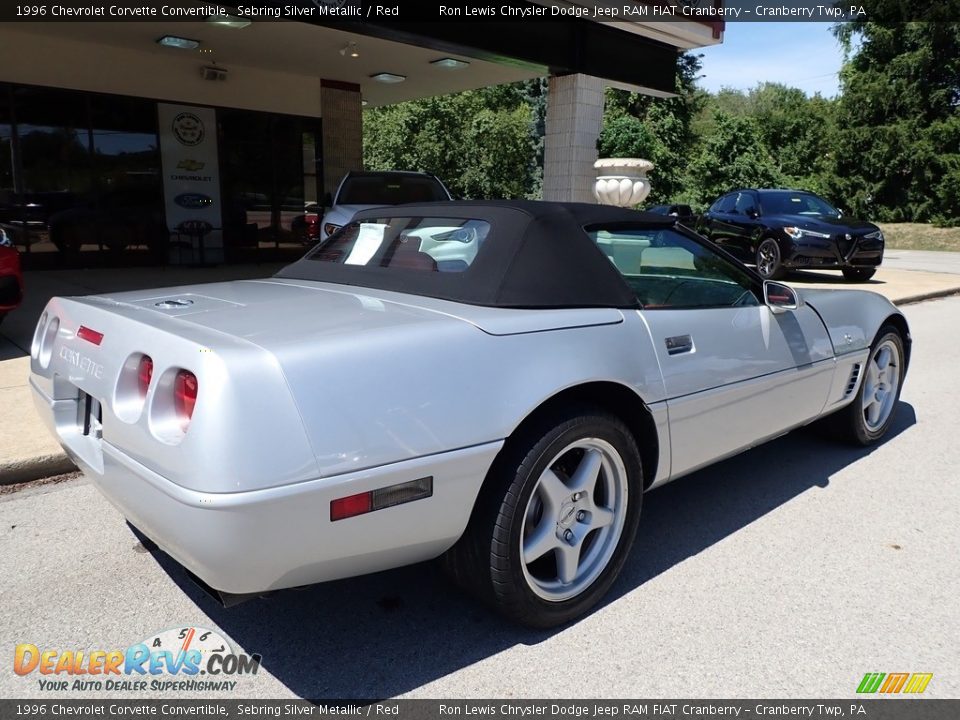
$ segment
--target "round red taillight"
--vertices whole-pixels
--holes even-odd
[[[198,394],[198,382],[196,377],[193,373],[186,370],[180,370],[176,376],[174,384],[174,401],[175,411],[185,432],[193,414]]]
[[[146,397],[152,377],[153,367],[153,362],[150,356],[145,355],[140,358],[138,369],[138,385],[141,399]]]

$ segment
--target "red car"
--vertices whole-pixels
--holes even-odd
[[[0,230],[0,322],[6,314],[19,306],[23,296],[23,279],[20,264],[18,251],[1,227]]]
[[[295,237],[305,244],[312,244],[320,239],[320,207],[315,203],[306,203],[305,208],[305,214],[294,217],[291,223],[291,230]]]

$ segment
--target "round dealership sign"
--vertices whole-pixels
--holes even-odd
[[[198,116],[189,112],[182,112],[176,115],[172,123],[172,129],[175,137],[181,144],[192,147],[198,145],[203,141],[205,133],[204,124]]]

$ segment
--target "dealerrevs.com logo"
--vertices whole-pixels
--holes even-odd
[[[234,691],[238,683],[236,676],[257,675],[261,659],[260,655],[235,652],[229,641],[216,631],[198,627],[182,627],[163,631],[124,649],[63,650],[45,649],[30,643],[17,644],[14,655],[14,671],[17,675],[36,678],[40,690],[51,691],[91,690],[131,692],[156,691]]]

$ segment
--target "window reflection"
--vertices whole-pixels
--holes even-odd
[[[164,218],[163,185],[155,100],[0,83],[0,225],[25,255],[25,266],[35,268],[106,264],[140,264],[167,261],[171,237]],[[233,109],[218,109],[222,220],[228,261],[265,260],[258,252],[266,248],[299,256],[319,236],[320,120]]]
[[[3,135],[15,133],[15,138],[3,144],[11,149],[16,141],[19,152],[9,160],[13,182],[3,179],[5,221],[13,227],[15,241],[42,266],[53,266],[77,259],[80,253],[118,255],[127,251],[156,253],[166,240],[162,209],[155,104],[150,100],[96,95],[48,88],[14,87],[4,94],[12,99],[17,123]],[[53,264],[42,262],[47,255]]]
[[[295,253],[302,252],[303,243],[313,241],[318,224],[316,203],[319,121],[294,117],[239,110],[223,109],[218,112],[224,210],[224,240],[232,256],[236,258],[238,250],[256,248],[288,248]]]

